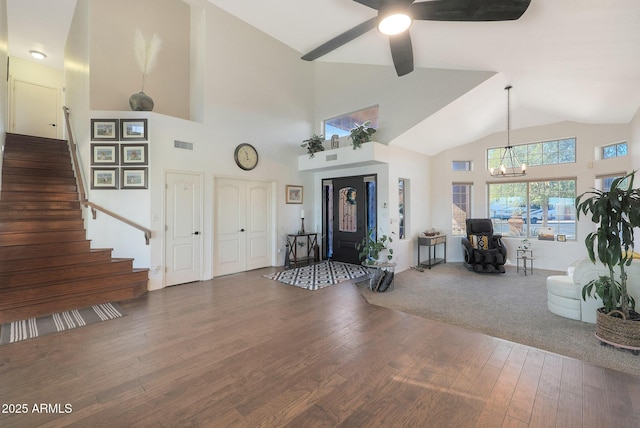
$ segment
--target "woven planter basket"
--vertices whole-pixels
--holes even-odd
[[[640,317],[632,310],[630,316],[634,315],[635,319],[624,319],[609,315],[602,308],[597,310],[597,319],[596,334],[601,338],[609,342],[629,347],[640,347]],[[618,313],[622,316],[622,312],[618,311],[611,311]]]

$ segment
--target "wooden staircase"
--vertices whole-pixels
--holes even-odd
[[[149,269],[133,269],[133,259],[115,259],[111,257],[112,249],[92,249],[87,238],[67,141],[7,133],[6,138],[2,174],[2,188],[0,194],[0,322],[7,322],[102,303],[126,300],[146,294]]]

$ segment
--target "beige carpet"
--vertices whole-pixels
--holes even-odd
[[[577,359],[605,367],[640,376],[640,356],[634,356],[630,352],[603,346],[594,336],[595,325],[567,319],[553,314],[547,310],[545,280],[547,276],[560,273],[535,269],[533,275],[516,274],[515,268],[507,267],[506,274],[479,274],[467,271],[460,263],[448,263],[435,266],[422,272],[412,269],[396,274],[394,290],[384,293],[376,293],[369,291],[367,282],[356,284],[363,295],[370,303],[454,325]]]

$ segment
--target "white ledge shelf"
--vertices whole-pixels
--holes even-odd
[[[315,153],[314,157],[310,158],[309,154],[300,155],[298,159],[298,165],[299,171],[314,171],[379,164],[388,164],[388,146],[377,142],[368,142],[363,144],[360,148],[354,150],[352,146],[343,147],[336,149],[331,149]]]

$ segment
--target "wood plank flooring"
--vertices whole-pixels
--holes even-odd
[[[122,304],[128,316],[50,336],[0,347],[0,427],[106,426],[111,427],[477,427],[640,427],[640,378],[586,364],[582,362],[366,303],[353,284],[343,283],[317,291],[307,291],[262,278],[272,268],[171,287]],[[26,414],[7,414],[18,404],[27,404]],[[34,412],[33,405],[48,404],[48,413]],[[67,403],[72,411],[65,413]]]

